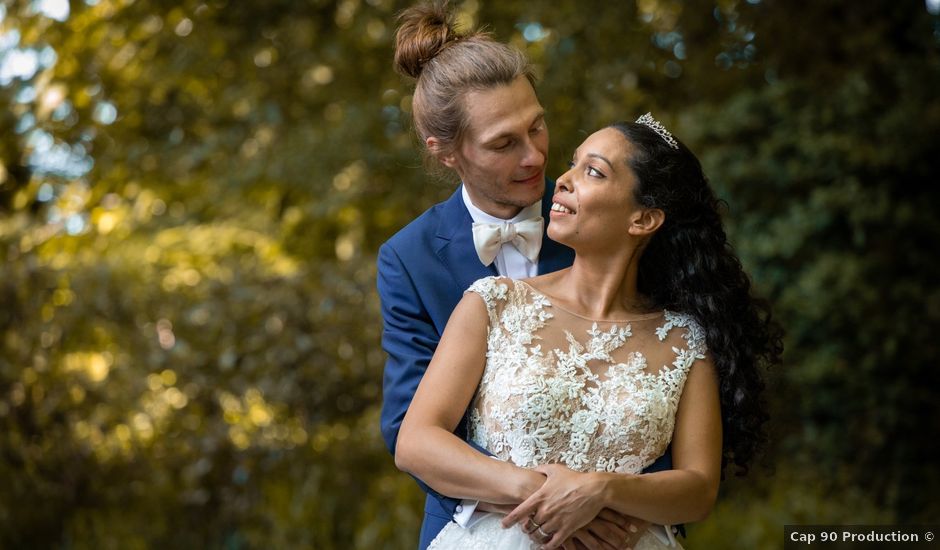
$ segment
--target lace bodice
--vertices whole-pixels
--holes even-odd
[[[664,453],[672,437],[678,403],[689,371],[696,360],[705,358],[705,331],[689,316],[666,311],[619,321],[593,321],[552,305],[550,299],[525,282],[489,276],[476,282],[466,291],[479,294],[486,304],[489,316],[487,360],[481,382],[471,405],[469,432],[471,440],[503,459],[525,468],[547,463],[563,463],[575,470],[638,473]]]

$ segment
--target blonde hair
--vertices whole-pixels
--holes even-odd
[[[395,66],[398,73],[417,79],[412,105],[412,114],[417,135],[424,145],[429,137],[435,137],[440,145],[439,153],[448,153],[457,148],[469,124],[464,105],[464,97],[468,92],[484,90],[502,85],[509,85],[522,75],[535,87],[534,69],[524,54],[516,48],[493,40],[487,33],[476,31],[461,35],[455,31],[452,16],[446,2],[437,1],[408,8],[399,15],[399,25],[396,36]]]

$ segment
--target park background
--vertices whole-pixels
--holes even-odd
[[[0,548],[414,548],[423,501],[412,479],[396,470],[377,432],[383,362],[379,307],[374,285],[376,248],[394,232],[454,189],[454,182],[427,176],[409,124],[411,83],[392,71],[394,16],[408,4],[390,0],[83,0],[2,1],[0,11]],[[560,174],[575,145],[599,125],[651,111],[698,154],[727,209],[728,232],[759,293],[769,298],[787,332],[785,362],[768,373],[771,443],[763,463],[741,481],[730,470],[716,509],[706,521],[688,526],[691,548],[781,548],[785,523],[938,523],[940,471],[937,466],[940,244],[940,7],[935,0],[716,0],[557,1],[465,0],[454,3],[463,27],[485,23],[497,38],[518,45],[537,64],[551,136],[549,175]]]

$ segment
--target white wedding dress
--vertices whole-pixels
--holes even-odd
[[[666,311],[614,321],[589,320],[552,304],[549,298],[525,282],[489,276],[476,282],[467,290],[481,295],[489,313],[487,361],[477,393],[470,406],[469,438],[499,458],[527,468],[558,462],[574,470],[639,473],[663,454],[671,441],[677,407],[689,369],[706,352],[704,331],[691,317]],[[517,525],[507,530],[500,527],[501,514],[488,514],[468,529],[449,522],[428,549],[531,550],[539,547]],[[633,547],[637,550],[671,548],[650,531]]]

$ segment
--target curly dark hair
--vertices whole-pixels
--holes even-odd
[[[722,471],[731,462],[738,467],[737,475],[746,475],[751,463],[767,441],[764,425],[769,417],[763,395],[765,387],[761,368],[779,363],[783,348],[781,327],[773,320],[769,302],[752,296],[750,280],[728,242],[718,209],[723,204],[710,187],[697,157],[679,140],[675,149],[647,125],[621,121],[610,126],[620,132],[633,146],[632,158],[628,161],[637,178],[635,198],[642,206],[663,210],[665,221],[647,244],[639,262],[638,289],[659,307],[692,315],[706,331],[708,348],[714,359],[719,378],[723,433]]]

